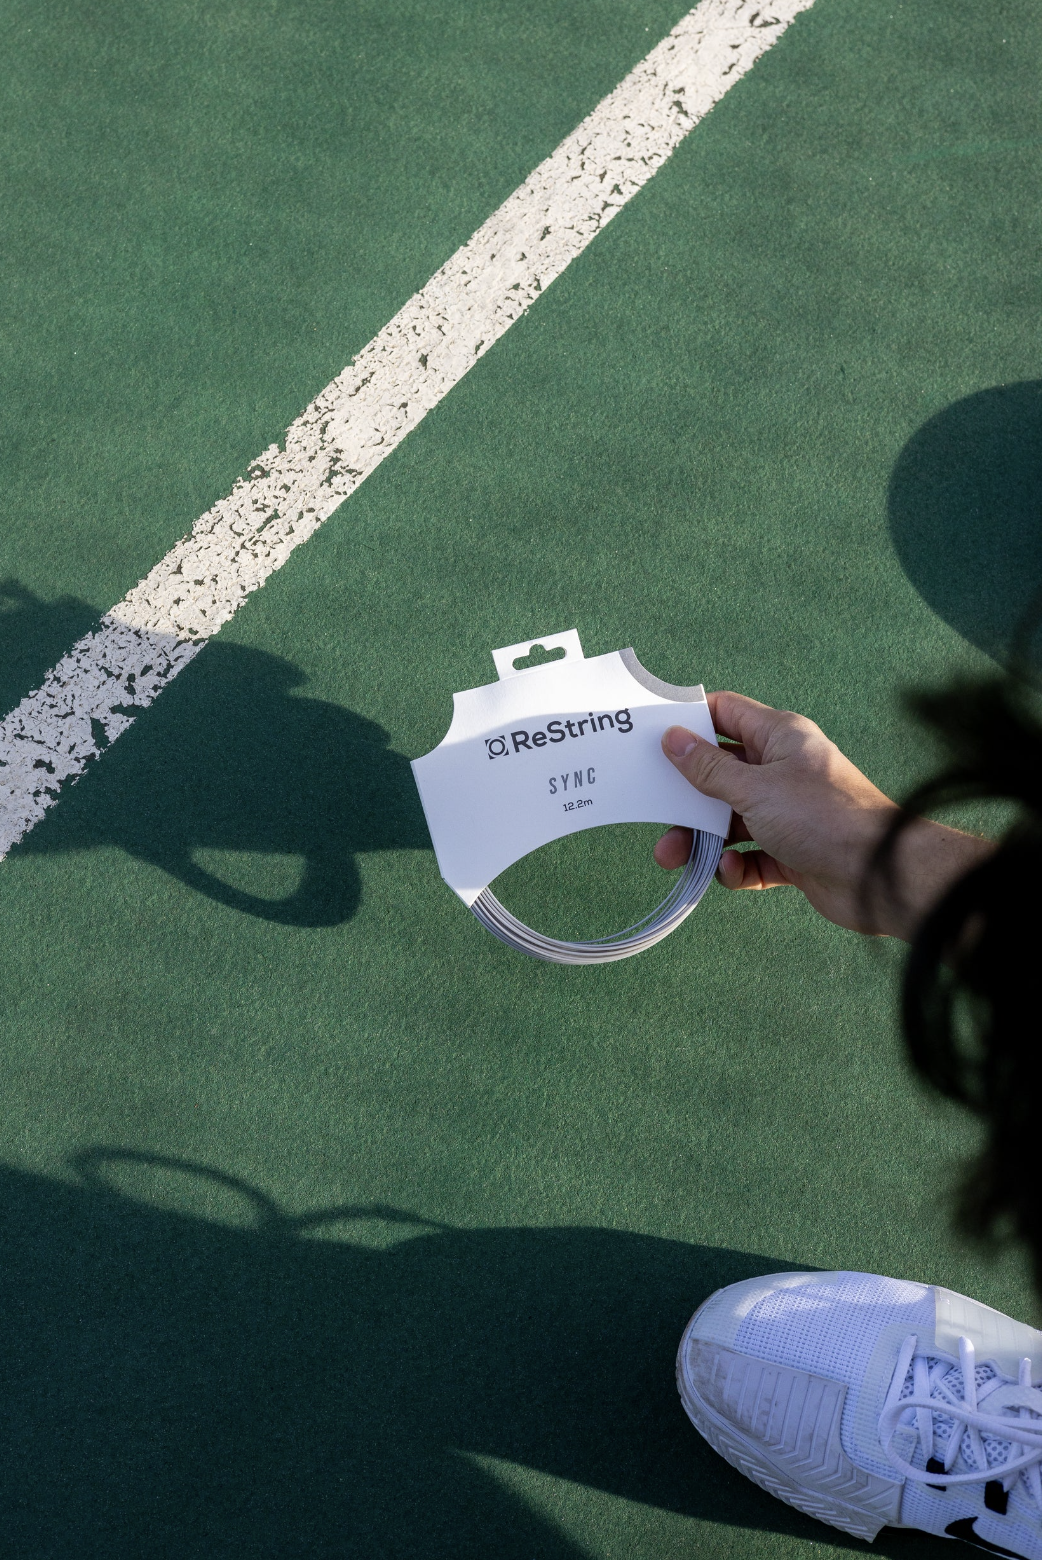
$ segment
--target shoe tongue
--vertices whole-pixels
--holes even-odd
[[[1017,1412],[1022,1407],[1030,1410],[1033,1415],[1042,1416],[1042,1389],[1035,1387],[1022,1387],[1003,1378],[1003,1384],[990,1393],[982,1405],[982,1412],[992,1415]],[[1042,1430],[1042,1418],[1027,1422],[1036,1434]],[[1011,1439],[1016,1439],[1016,1435],[1011,1420]]]
[[[1009,1378],[1002,1376],[990,1363],[975,1366],[975,1376],[978,1393],[989,1382],[1000,1381],[986,1396],[979,1411],[990,1416],[1010,1415],[1010,1435],[982,1432],[981,1440],[988,1468],[1000,1469],[1009,1459],[1011,1442],[1016,1440],[1016,1420],[1012,1417],[1022,1407],[1030,1408],[1034,1414],[1042,1415],[1042,1389],[1020,1386]],[[946,1448],[950,1434],[960,1435],[960,1453],[956,1466],[957,1470],[973,1471],[979,1466],[971,1450],[969,1432],[944,1413],[945,1404],[965,1405],[964,1375],[960,1366],[951,1364],[945,1369],[946,1362],[929,1359],[928,1364],[931,1374],[931,1398],[934,1404],[935,1432],[939,1448]],[[1033,1429],[1042,1431],[1042,1418],[1034,1420]]]
[[[982,1364],[975,1367],[975,1377],[978,1395],[989,1382],[999,1382],[983,1398],[980,1404],[980,1411],[991,1416],[1015,1412],[1022,1407],[1037,1415],[1042,1415],[1042,1386],[1034,1387],[1021,1386],[1010,1378],[1002,1375],[990,1364]],[[931,1371],[931,1398],[940,1406],[946,1403],[965,1404],[965,1390],[963,1372],[958,1365],[951,1366],[945,1371],[935,1373],[936,1367],[944,1363],[929,1359],[928,1364]],[[912,1383],[911,1370],[903,1396],[912,1395],[907,1385]],[[1042,1429],[1041,1419],[1035,1429]]]
[[[931,1396],[947,1402],[965,1404],[965,1382],[961,1366],[953,1365],[941,1374],[935,1374],[936,1368],[944,1363],[930,1359],[928,1363],[931,1373]],[[978,1392],[989,1382],[995,1380],[999,1374],[991,1364],[980,1364],[975,1367],[974,1376]]]

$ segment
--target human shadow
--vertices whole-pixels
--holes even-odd
[[[98,614],[89,604],[69,595],[46,602],[16,579],[8,577],[0,580],[0,717],[7,714],[28,693],[37,687],[48,671],[69,649],[74,642],[88,632],[97,622]]]
[[[376,723],[331,702],[298,695],[306,676],[288,661],[259,650],[217,639],[200,654],[86,775],[26,838],[20,849],[35,855],[116,845],[231,909],[288,925],[314,927],[338,924],[354,914],[361,896],[356,856],[371,851],[430,848],[429,836],[407,758],[389,748],[387,733]],[[52,660],[37,668],[44,651],[56,661],[97,617],[88,605],[70,599],[49,604],[8,581],[8,604],[0,619],[4,642],[34,645],[33,680],[10,689],[7,708],[39,681]],[[18,671],[25,675],[29,658],[24,655]]]
[[[585,1552],[513,1490],[505,1473],[522,1468],[705,1521],[862,1546],[771,1499],[719,1459],[687,1424],[673,1385],[673,1355],[687,1316],[717,1286],[790,1266],[761,1256],[600,1228],[451,1228],[387,1207],[342,1207],[292,1217],[245,1183],[193,1163],[115,1149],[80,1154],[72,1183],[0,1168],[0,1393],[2,1525],[0,1554],[108,1560],[355,1556],[579,1560]],[[179,1210],[201,1191],[225,1199],[224,1221]],[[913,1535],[882,1535],[875,1550],[903,1558],[919,1548]]]
[[[957,401],[927,421],[908,441],[894,466],[889,488],[889,520],[894,547],[906,575],[929,606],[964,638],[998,660],[1006,662],[1029,611],[1035,608],[1042,585],[1042,380],[993,387]],[[1030,649],[1038,660],[1037,638]]]

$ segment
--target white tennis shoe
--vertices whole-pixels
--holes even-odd
[[[966,1297],[941,1288],[859,1273],[780,1273],[735,1284],[712,1294],[690,1321],[678,1350],[677,1375],[682,1402],[693,1423],[719,1454],[764,1489],[801,1511],[868,1541],[886,1524],[961,1539],[1017,1560],[1042,1560],[1042,1333]]]

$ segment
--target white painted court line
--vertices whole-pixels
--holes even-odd
[[[649,179],[696,124],[814,0],[703,0],[554,151],[287,429],[283,448],[272,444],[234,487],[64,658],[0,725],[0,858],[40,820],[66,782],[74,781],[162,690],[242,604],[311,535],[447,393]]]

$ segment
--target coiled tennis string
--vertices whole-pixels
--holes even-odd
[[[725,842],[721,836],[696,830],[687,864],[671,891],[655,910],[619,933],[590,941],[566,941],[544,936],[517,920],[486,887],[473,902],[471,909],[483,926],[502,942],[518,951],[547,962],[572,965],[599,964],[628,958],[651,947],[674,931],[699,903],[715,874]]]

